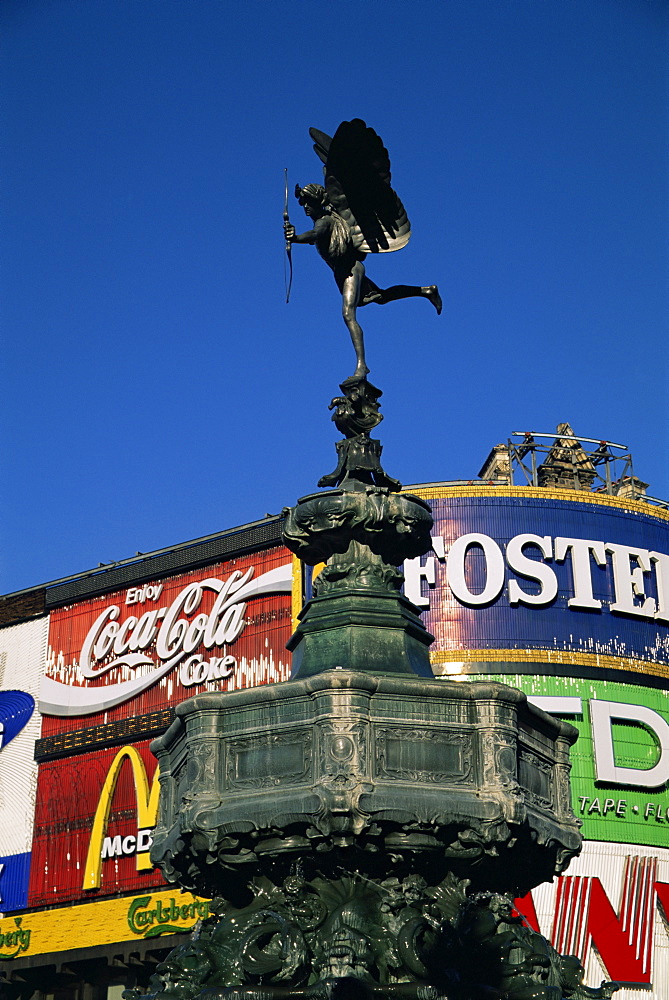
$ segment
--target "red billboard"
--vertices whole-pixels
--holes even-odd
[[[586,982],[593,984],[605,979],[618,982],[647,997],[652,988],[652,996],[664,998],[663,985],[669,983],[669,937],[667,932],[669,911],[669,851],[665,848],[647,848],[585,841],[582,855],[571,863],[568,874],[536,888],[516,904],[531,927],[546,936],[561,954],[577,956],[586,968]],[[625,988],[620,993],[622,1000],[627,1000],[629,993]]]
[[[33,907],[151,888],[164,884],[161,874],[152,871],[149,855],[158,802],[157,764],[150,752],[146,720],[204,690],[231,690],[289,679],[290,657],[285,648],[292,629],[292,557],[284,547],[276,547],[174,575],[155,579],[54,610],[50,615],[46,674],[40,690],[41,734],[37,795],[28,905]],[[124,745],[118,745],[121,732],[126,733]]]
[[[148,856],[152,831],[157,819],[157,764],[149,749],[149,739],[133,745],[109,748],[41,764],[39,770],[28,906],[33,907],[114,894],[164,885],[162,874],[153,871]]]
[[[172,706],[203,690],[230,690],[289,679],[290,658],[284,647],[291,631],[292,560],[285,547],[277,547],[166,578],[157,579],[52,611],[46,673],[40,693],[43,737],[150,713]]]

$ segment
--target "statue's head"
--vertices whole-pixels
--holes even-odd
[[[352,975],[366,978],[374,963],[374,954],[372,943],[360,924],[365,922],[357,917],[353,907],[349,906],[347,911],[342,911],[327,929],[327,936],[323,950],[329,974],[339,977]]]
[[[324,214],[326,194],[325,189],[322,185],[310,183],[303,187],[296,185],[295,190],[295,196],[307,215],[312,218],[316,218]]]
[[[409,905],[419,902],[424,895],[427,885],[425,879],[417,875],[409,875],[402,881],[401,889],[404,899]]]

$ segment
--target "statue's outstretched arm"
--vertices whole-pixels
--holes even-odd
[[[291,243],[310,244],[315,244],[316,240],[316,230],[313,229],[301,234],[297,234],[293,225],[289,223],[284,223],[284,232],[286,240]]]
[[[329,250],[331,238],[331,223],[329,218],[321,217],[314,221],[313,229],[307,231],[301,234],[297,234],[294,227],[289,223],[284,223],[284,230],[286,241],[290,243],[310,244],[316,245],[320,254],[330,263],[330,257]]]

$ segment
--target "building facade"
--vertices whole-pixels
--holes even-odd
[[[156,820],[158,782],[148,743],[172,721],[175,705],[199,691],[235,689],[289,679],[290,663],[285,646],[318,567],[306,575],[280,541],[280,518],[265,520],[0,600],[0,898],[0,996],[115,1000],[127,986],[146,984],[157,963],[207,914],[208,901],[171,888],[151,869],[148,853]],[[434,521],[432,553],[405,564],[405,590],[435,637],[431,655],[434,675],[463,680],[484,675],[521,688],[535,703],[575,724],[581,733],[572,755],[574,809],[583,822],[584,851],[564,877],[517,902],[526,919],[562,951],[580,956],[592,985],[605,978],[625,983],[620,999],[666,998],[669,964],[669,509],[648,497],[623,453],[623,475],[612,476],[616,447],[577,438],[562,424],[544,449],[531,434],[493,449],[476,482],[412,487],[432,508]]]

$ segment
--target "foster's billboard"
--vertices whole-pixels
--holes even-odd
[[[457,673],[459,663],[496,660],[544,662],[623,669],[669,677],[669,512],[644,503],[576,491],[477,487],[414,490],[431,503],[434,517],[433,550],[428,556],[405,562],[405,593],[421,608],[426,627],[436,636],[431,655],[436,673]]]

